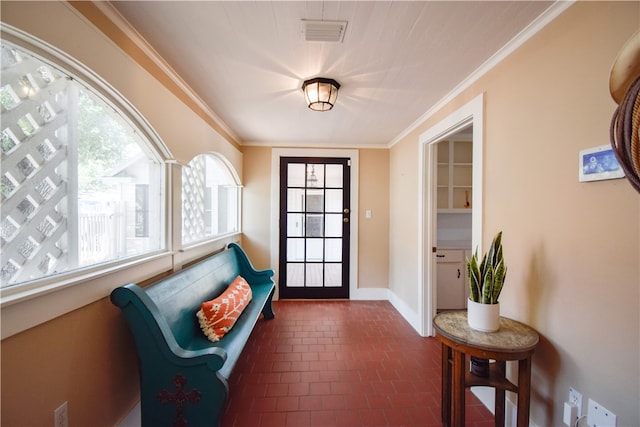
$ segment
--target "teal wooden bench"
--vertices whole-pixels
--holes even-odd
[[[111,294],[111,302],[121,309],[134,338],[140,366],[141,419],[143,426],[153,427],[182,425],[195,426],[219,426],[229,392],[228,379],[261,313],[265,319],[275,318],[271,302],[276,287],[272,279],[273,270],[256,270],[240,246],[232,242],[225,250],[143,288],[135,284],[129,284],[116,288]],[[238,275],[243,276],[252,288],[252,298],[231,330],[218,342],[210,342],[201,330],[196,314],[202,302],[218,297]]]

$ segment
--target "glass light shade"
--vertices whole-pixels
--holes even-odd
[[[304,82],[302,87],[308,107],[315,111],[327,111],[333,108],[335,104],[340,84],[333,79],[321,78],[314,78]]]

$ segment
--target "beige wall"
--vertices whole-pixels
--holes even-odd
[[[389,150],[373,150],[359,150],[359,209],[358,258],[359,262],[358,281],[360,288],[388,288],[389,224]],[[371,218],[365,218],[366,210],[371,210]]]
[[[2,354],[1,367],[2,377],[1,392],[2,412],[1,425],[6,426],[53,426],[53,411],[66,400],[68,404],[69,426],[113,426],[128,413],[139,398],[138,370],[133,340],[123,318],[106,297],[94,303],[2,341]]]
[[[243,151],[244,164],[243,213],[242,228],[243,234],[242,245],[256,268],[272,268],[270,255],[271,235],[271,203],[278,198],[271,196],[271,147],[245,147]]]
[[[501,301],[502,314],[527,323],[541,332],[542,341],[534,357],[531,418],[539,426],[562,425],[562,402],[567,400],[570,385],[583,393],[585,410],[590,397],[618,415],[620,426],[640,426],[638,407],[640,399],[639,319],[640,197],[625,180],[578,183],[578,150],[608,143],[609,123],[615,106],[608,93],[609,68],[621,46],[640,26],[640,7],[638,3],[581,2],[573,6],[452,102],[445,109],[391,149],[391,288],[409,304],[417,294],[416,286],[407,285],[406,275],[417,270],[417,263],[407,253],[406,245],[417,247],[414,216],[405,210],[415,210],[415,190],[417,181],[407,169],[415,166],[418,135],[478,94],[485,92],[484,209],[483,237],[485,245],[498,230],[504,230],[504,242],[509,273]]]
[[[390,162],[389,181],[390,194],[389,273],[389,289],[412,310],[417,313],[418,309],[418,289],[416,285],[418,281],[418,237],[416,232],[418,225],[418,180],[419,154],[416,134],[414,137],[409,136],[393,147],[390,153]]]

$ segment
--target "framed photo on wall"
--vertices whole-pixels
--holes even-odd
[[[579,181],[584,182],[602,180],[615,179],[624,177],[624,172],[617,160],[611,145],[607,144],[579,151]]]

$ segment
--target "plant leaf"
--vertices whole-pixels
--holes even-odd
[[[470,299],[475,302],[480,302],[480,272],[478,267],[477,258],[477,248],[476,251],[471,258],[472,259],[467,259],[467,274],[469,282],[470,295]]]
[[[492,241],[489,252],[488,259],[489,257],[488,263],[495,268],[502,257],[502,245],[501,243],[502,231],[496,234],[496,235]]]
[[[469,277],[470,300],[484,304],[496,304],[504,284],[507,269],[503,258],[502,231],[500,231],[493,238],[489,251],[485,253],[479,266],[477,265],[478,259],[478,248],[474,253],[472,258],[467,260],[467,273]]]
[[[500,259],[500,261],[496,269],[494,277],[494,282],[492,296],[492,304],[498,303],[498,299],[504,284],[504,281],[506,277],[506,272],[507,270],[505,264],[504,259]]]
[[[487,270],[488,264],[487,257],[487,253],[485,253],[483,257],[479,268],[480,276],[481,279],[485,276]],[[483,283],[482,279],[480,283],[480,289],[482,290],[484,281]]]
[[[492,266],[488,266],[485,274],[483,278],[483,284],[482,295],[483,293],[482,302],[484,304],[491,304],[491,295],[493,288],[493,283],[494,269]]]

